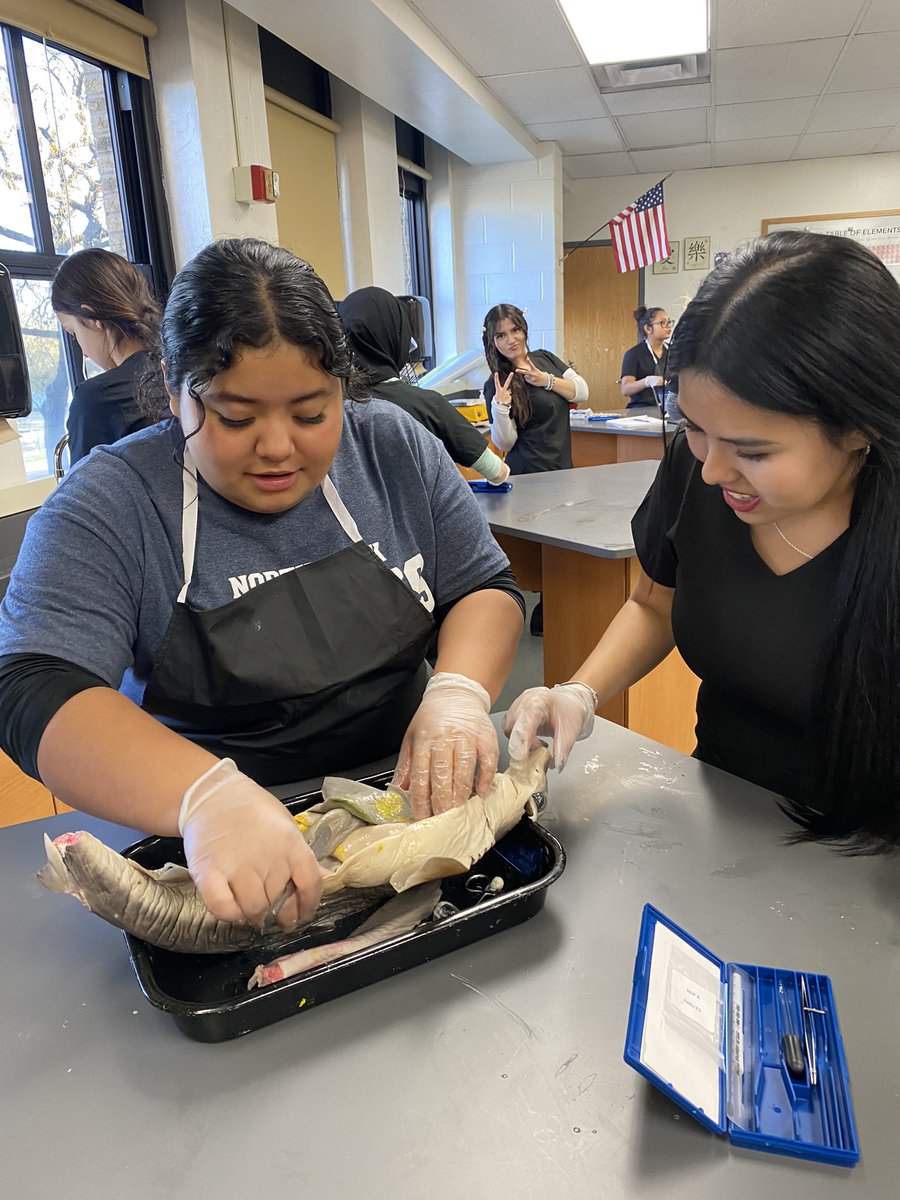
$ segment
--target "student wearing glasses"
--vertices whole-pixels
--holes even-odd
[[[640,339],[637,344],[626,351],[622,363],[620,381],[621,393],[627,399],[626,408],[645,407],[659,407],[666,376],[668,352],[667,340],[671,333],[674,323],[663,308],[640,306],[634,313]]]

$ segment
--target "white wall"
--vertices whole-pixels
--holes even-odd
[[[542,156],[533,161],[472,167],[432,146],[428,165],[435,177],[428,190],[429,197],[436,319],[437,361],[480,344],[483,319],[489,308],[500,302],[512,303],[526,310],[530,345],[564,352],[561,260],[563,207],[561,157],[556,144],[547,144]]]
[[[158,115],[164,181],[176,260],[178,267],[212,239],[221,236],[254,236],[277,241],[277,227],[273,205],[235,202],[232,167],[254,163],[271,165],[256,24],[219,0],[145,0],[144,13],[159,26],[157,35],[149,41],[153,85]]]
[[[332,78],[332,116],[342,129],[336,137],[336,150],[344,257],[348,291],[375,285],[396,294],[404,293],[403,255],[395,125],[393,115],[340,80]]]
[[[681,240],[678,274],[654,276],[650,267],[645,270],[645,303],[666,308],[677,318],[704,278],[706,272],[683,270],[684,238],[698,235],[711,237],[711,256],[718,250],[732,250],[738,243],[760,234],[762,219],[900,208],[900,153],[882,154],[676,172],[665,184],[665,208],[670,241]],[[572,181],[568,184],[564,210],[565,241],[574,243],[586,237],[598,226],[655,183],[658,177],[644,175]],[[605,230],[597,238],[609,236]]]

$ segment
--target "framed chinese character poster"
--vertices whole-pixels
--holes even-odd
[[[684,238],[684,270],[709,270],[711,266],[710,255],[710,246],[711,240],[709,236],[701,237],[694,237]]]
[[[678,273],[679,248],[679,242],[670,243],[670,253],[667,258],[654,263],[651,272],[655,275]]]

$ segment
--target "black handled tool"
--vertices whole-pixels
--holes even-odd
[[[780,1004],[783,1034],[781,1040],[781,1046],[783,1057],[789,1073],[794,1078],[804,1078],[804,1057],[801,1039],[793,1030],[794,1026],[790,1005],[784,986],[783,980],[779,979],[778,984],[778,992]]]

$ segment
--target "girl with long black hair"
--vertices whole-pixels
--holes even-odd
[[[569,415],[570,405],[588,400],[588,384],[578,373],[549,351],[542,349],[530,351],[528,347],[528,326],[523,312],[512,304],[498,304],[486,314],[483,329],[483,346],[491,375],[483,390],[491,412],[491,436],[495,445],[505,454],[512,475],[572,468]]]
[[[629,600],[572,681],[554,689],[530,689],[509,710],[510,753],[518,757],[540,732],[553,735],[556,764],[561,767],[575,740],[591,728],[595,707],[648,673],[675,645],[699,678],[696,757],[774,790],[808,836],[841,840],[854,849],[883,850],[900,845],[900,392],[896,369],[896,321],[900,306],[900,285],[876,257],[852,239],[783,231],[754,240],[708,276],[681,319],[670,351],[685,419],[632,526],[642,573]]]

